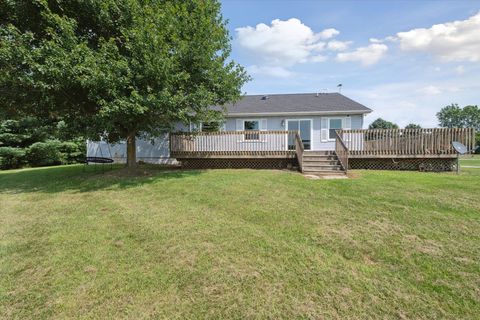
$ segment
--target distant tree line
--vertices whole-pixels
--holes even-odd
[[[35,167],[40,166],[67,164],[82,162],[85,158],[85,139],[77,134],[71,134],[63,121],[47,121],[42,119],[31,117],[26,117],[18,120],[6,120],[0,121],[0,169],[12,169],[27,166]]]
[[[399,129],[398,125],[392,122],[385,120],[381,118],[378,118],[373,122],[369,125],[369,129]],[[405,129],[418,129],[422,128],[419,124],[411,123],[406,126],[405,125]]]
[[[469,105],[462,108],[457,104],[451,104],[441,109],[437,114],[438,121],[441,127],[454,128],[474,128],[478,131],[480,131],[480,108],[477,106]]]

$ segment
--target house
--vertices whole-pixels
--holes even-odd
[[[362,129],[365,115],[373,111],[369,108],[339,93],[303,93],[297,94],[247,95],[233,104],[226,105],[225,122],[195,123],[186,124],[177,123],[173,132],[148,140],[137,139],[137,160],[152,163],[179,163],[186,168],[297,168],[304,173],[323,174],[345,174],[349,168],[367,169],[426,170],[437,171],[454,170],[456,163],[456,153],[452,146],[452,141],[459,141],[469,147],[473,147],[475,130],[471,129],[457,129],[453,128],[376,130]],[[110,144],[89,141],[87,151],[87,157],[109,157],[118,162],[126,162],[126,143]]]
[[[362,129],[365,115],[373,110],[339,93],[304,93],[297,94],[245,95],[237,102],[226,106],[225,122],[220,124],[208,123],[191,124],[187,126],[178,123],[174,128],[178,131],[197,131],[202,132],[217,131],[299,131],[305,150],[334,150],[335,129]],[[160,163],[171,162],[168,137],[166,135],[148,141],[139,139],[137,143],[137,159],[145,162]],[[87,151],[88,156],[100,155],[113,157],[120,162],[125,161],[126,155],[126,145],[122,143],[111,145],[109,151],[107,145],[89,141]],[[254,141],[254,134],[250,138],[247,134],[246,140]]]
[[[237,131],[258,130],[262,131],[277,130],[288,130],[299,131],[306,150],[334,150],[335,129],[362,129],[365,115],[373,111],[359,103],[354,101],[339,93],[305,93],[302,94],[247,95],[236,103],[227,106],[226,122],[224,127],[226,131]]]

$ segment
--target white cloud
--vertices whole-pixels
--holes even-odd
[[[351,52],[345,53],[338,53],[336,59],[337,61],[342,62],[354,61],[359,62],[363,65],[366,66],[372,65],[378,62],[386,53],[388,49],[387,45],[383,44],[373,43],[365,47],[360,47]]]
[[[480,86],[475,80],[475,75],[459,78],[451,78],[431,83],[426,83],[422,81],[410,81],[378,84],[380,85],[348,90],[346,93],[349,97],[373,109],[373,111],[366,120],[366,125],[379,117],[392,121],[403,127],[409,123],[418,123],[425,127],[435,127],[438,125],[436,114],[441,108],[453,102],[458,103],[462,106],[474,103],[477,99]],[[433,94],[425,94],[425,90]]]
[[[314,33],[311,28],[302,23],[299,19],[293,18],[285,21],[277,19],[273,20],[270,26],[262,23],[254,27],[248,26],[236,29],[238,42],[244,48],[254,53],[270,65],[287,67],[300,63],[307,62],[319,52],[325,50],[325,44],[321,39],[330,38],[339,33],[334,29],[327,29],[319,33]],[[318,61],[318,58],[313,58],[314,61]]]
[[[437,95],[441,93],[442,92],[438,87],[431,85],[415,90],[419,93],[427,95]]]
[[[415,90],[422,85],[418,83],[387,83],[361,90],[349,90],[348,96],[357,101],[373,109],[373,112],[366,117],[366,126],[379,117],[398,124],[401,128],[410,123],[418,123],[425,127],[432,127],[436,125],[436,121],[435,114],[439,109],[437,105],[439,100],[442,95],[434,96],[425,96]]]
[[[334,51],[344,51],[348,48],[351,43],[352,45],[352,41],[343,41],[333,40],[327,43],[327,49]]]
[[[334,37],[340,33],[339,31],[333,28],[329,28],[320,32],[318,35],[320,38],[321,39],[329,39],[333,37]]]
[[[390,42],[397,42],[398,40],[398,38],[393,36],[388,36],[383,40]]]
[[[312,56],[309,60],[312,62],[323,62],[329,59],[328,58],[328,57],[324,55],[314,55],[316,56]]]
[[[445,91],[449,93],[454,93],[462,91],[463,90],[459,87],[455,86],[452,86],[445,89]]]
[[[252,67],[253,72],[283,77],[291,76],[290,68],[297,64],[304,63],[317,63],[326,61],[336,51],[335,60],[339,62],[358,62],[365,66],[370,66],[381,60],[386,54],[392,43],[398,43],[402,51],[417,51],[426,52],[438,57],[443,61],[468,61],[475,62],[480,61],[480,12],[465,20],[434,25],[428,28],[418,28],[403,32],[399,32],[394,36],[388,36],[384,38],[369,38],[369,45],[348,50],[353,41],[341,41],[334,38],[341,33],[332,27],[316,33],[299,19],[293,18],[286,20],[274,19],[270,25],[262,23],[252,26],[241,27],[236,29],[237,40],[239,45],[252,53],[255,61]],[[457,74],[462,74],[466,71],[462,65],[454,69]]]
[[[397,33],[397,38],[400,43],[400,48],[405,51],[420,51],[427,52],[439,58],[444,61],[467,61],[476,62],[480,61],[480,12],[466,20],[457,21],[434,25],[429,28],[419,28],[404,32]]]
[[[460,65],[458,66],[454,69],[457,74],[460,75],[464,74],[465,73],[465,69],[463,65]]]
[[[278,66],[262,66],[252,65],[247,68],[248,72],[253,75],[264,75],[282,78],[287,78],[293,75],[294,74],[290,71],[282,67]]]

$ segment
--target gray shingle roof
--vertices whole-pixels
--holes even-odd
[[[355,113],[367,113],[373,111],[361,104],[350,99],[339,93],[302,93],[300,94],[282,94],[260,95],[248,95],[244,96],[234,104],[230,104],[226,106],[228,115],[232,116],[238,114],[266,114],[271,113],[275,114],[280,113],[333,113],[337,112],[342,113],[348,112]]]

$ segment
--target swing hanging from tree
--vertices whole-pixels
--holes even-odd
[[[102,170],[104,164],[110,164],[110,169],[112,169],[112,167],[114,160],[112,157],[110,146],[108,143],[106,144],[108,149],[109,157],[105,157],[104,158],[102,149],[100,146],[101,142],[98,142],[95,151],[95,156],[87,156],[85,159],[84,168],[91,163],[95,163],[95,168],[97,164],[102,164]],[[100,149],[100,156],[98,156],[98,152]]]

